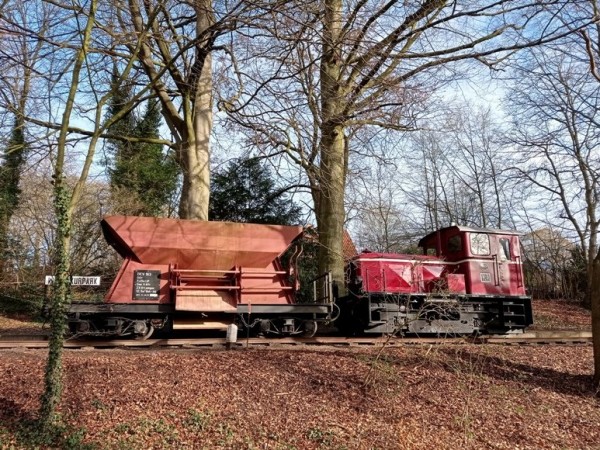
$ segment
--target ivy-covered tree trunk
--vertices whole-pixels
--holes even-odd
[[[55,181],[54,196],[54,206],[57,219],[57,234],[55,242],[54,257],[56,268],[51,300],[50,315],[49,319],[52,333],[49,342],[49,350],[45,376],[45,387],[40,410],[40,419],[46,428],[50,427],[55,421],[55,412],[60,400],[62,392],[62,353],[67,322],[66,317],[67,308],[70,303],[70,261],[69,257],[71,225],[69,210],[71,198],[62,178]]]
[[[62,351],[67,323],[66,312],[70,302],[70,261],[69,257],[72,213],[91,164],[98,136],[94,136],[91,141],[79,182],[72,194],[66,185],[64,172],[67,153],[69,126],[79,86],[79,82],[89,48],[97,7],[97,0],[90,0],[86,25],[81,36],[81,46],[76,52],[72,70],[70,87],[65,104],[56,149],[56,159],[54,163],[54,206],[57,223],[57,235],[55,241],[54,263],[56,267],[54,284],[50,307],[50,318],[51,332],[49,340],[49,350],[45,375],[45,389],[41,399],[40,414],[40,424],[45,431],[50,431],[55,424],[57,407],[60,401],[63,385]]]

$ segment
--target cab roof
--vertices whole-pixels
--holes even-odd
[[[419,247],[423,247],[428,241],[435,237],[438,233],[443,234],[447,233],[452,230],[463,232],[472,232],[488,234],[509,235],[522,235],[523,233],[513,230],[505,230],[489,228],[472,227],[456,225],[453,225],[448,227],[442,228],[427,235],[420,240],[418,244]]]

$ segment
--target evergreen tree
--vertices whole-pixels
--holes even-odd
[[[269,169],[256,158],[242,159],[233,160],[223,171],[217,171],[213,176],[209,208],[209,216],[211,220],[288,225],[298,223],[301,215],[301,208],[286,196],[284,191],[276,188],[275,183]]]
[[[20,177],[26,158],[26,152],[27,148],[25,144],[24,125],[19,120],[15,120],[11,138],[0,162],[0,277],[4,270],[4,261],[6,261],[9,249],[9,224],[12,216],[19,203],[19,199],[20,191],[19,187]]]
[[[120,200],[117,206],[118,212],[132,215],[153,216],[161,215],[163,209],[176,189],[179,170],[172,154],[163,154],[163,145],[140,142],[129,142],[116,139],[109,141],[109,152],[110,158],[108,162],[111,187],[114,195]],[[134,137],[158,138],[161,121],[160,105],[157,100],[153,99],[147,103],[143,116],[139,119],[131,112],[109,129],[109,133],[116,135]],[[117,89],[110,103],[108,110],[109,117],[119,111],[131,99],[131,89],[125,85]],[[116,84],[116,72],[113,76]]]
[[[213,172],[209,210],[209,219],[214,220],[268,224],[291,225],[298,224],[301,217],[301,208],[285,195],[285,191],[277,188],[270,170],[257,158],[241,159],[233,160],[223,171]],[[316,232],[308,230],[302,238],[301,244],[303,248],[302,256],[297,261],[297,276],[300,283],[300,289],[296,294],[296,300],[300,302],[309,302],[313,300],[312,281],[317,276],[316,258],[318,246]],[[291,248],[281,256],[284,267],[288,267],[290,263],[290,258],[294,252]]]

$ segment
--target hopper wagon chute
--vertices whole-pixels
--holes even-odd
[[[123,216],[105,217],[101,224],[106,241],[125,259],[102,304],[72,303],[69,314],[69,325],[74,334],[101,335],[129,335],[148,337],[155,329],[170,330],[226,329],[229,324],[236,323],[244,327],[251,327],[265,333],[287,334],[314,333],[318,322],[330,320],[333,304],[329,301],[298,304],[294,301],[298,281],[291,273],[295,264],[295,256],[290,257],[289,270],[283,267],[280,257],[302,233],[302,227]]]

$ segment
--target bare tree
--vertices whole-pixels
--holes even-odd
[[[503,224],[503,203],[501,174],[503,166],[501,159],[507,154],[503,150],[500,142],[496,137],[499,133],[492,119],[490,110],[469,108],[463,108],[453,115],[450,140],[451,149],[447,155],[448,167],[450,172],[465,190],[473,196],[475,201],[473,205],[478,217],[476,221],[470,225],[501,228]]]
[[[14,211],[10,228],[11,243],[8,262],[12,270],[5,280],[15,286],[25,283],[38,285],[45,275],[54,273],[54,262],[51,254],[56,236],[56,219],[52,205],[52,192],[47,188],[53,183],[50,174],[45,167],[38,167],[36,171],[31,170],[23,175],[21,181],[22,199],[18,208]],[[89,181],[85,186],[81,197],[74,210],[70,253],[71,273],[83,275],[103,275],[102,270],[111,268],[110,248],[102,237],[99,221],[110,205],[110,186],[104,181]],[[66,182],[71,190],[78,179],[66,173]]]
[[[519,153],[513,168],[519,179],[531,185],[534,196],[526,205],[534,211],[540,199],[549,199],[537,214],[543,220],[551,220],[556,224],[564,223],[568,226],[560,232],[565,236],[574,238],[582,250],[587,268],[587,303],[592,307],[592,325],[594,337],[595,365],[595,384],[599,387],[600,379],[600,273],[600,257],[598,241],[600,222],[598,207],[600,196],[600,141],[598,109],[600,105],[600,84],[586,68],[587,62],[581,46],[566,42],[562,48],[547,48],[543,51],[532,51],[527,53],[527,58],[515,71],[516,77],[508,100],[514,120],[513,129],[510,138]]]
[[[183,218],[208,220],[208,209],[210,189],[210,164],[211,150],[210,143],[213,126],[213,54],[218,51],[227,53],[228,49],[221,41],[233,30],[266,14],[273,8],[277,8],[278,2],[227,2],[214,4],[212,0],[200,0],[189,2],[153,0],[149,1],[130,0],[117,3],[116,11],[121,35],[130,37],[131,41],[125,41],[125,46],[130,54],[136,53],[143,70],[162,106],[162,111],[175,143],[176,157],[183,173],[183,183],[178,216]]]
[[[591,268],[591,284],[589,285],[590,293],[589,297],[592,311],[592,326],[594,346],[594,356],[595,366],[594,379],[598,392],[600,392],[600,248],[594,256],[591,267],[588,265],[588,272]],[[600,61],[600,3],[596,0],[588,0],[587,4],[588,8],[587,11],[594,19],[593,24],[586,28],[578,31],[585,44],[585,52],[590,73],[599,84],[600,82],[600,72],[598,68]],[[585,200],[597,202],[597,196],[591,196]],[[592,243],[590,238],[590,248]],[[595,161],[597,165],[598,160]]]
[[[112,40],[109,9],[99,9],[100,3],[94,0],[79,5],[62,4],[57,2],[36,2],[32,8],[51,9],[52,23],[45,35],[38,29],[24,28],[19,22],[3,16],[2,25],[12,33],[25,35],[30,41],[42,43],[39,55],[45,58],[37,61],[43,68],[47,91],[38,94],[48,105],[45,118],[43,111],[37,110],[24,117],[30,127],[47,141],[52,168],[54,213],[56,222],[56,235],[54,239],[53,260],[56,275],[50,309],[51,336],[49,343],[49,353],[45,376],[45,389],[41,404],[40,417],[44,428],[48,429],[55,423],[55,411],[62,392],[62,347],[66,324],[65,313],[70,301],[70,274],[72,265],[70,259],[73,233],[76,225],[75,211],[83,195],[99,140],[105,136],[108,128],[136,106],[150,92],[149,84],[142,88],[124,105],[122,110],[107,120],[103,120],[103,111],[114,90],[127,78],[138,56],[136,52],[124,61],[124,69],[118,82],[111,84],[110,75],[112,52],[99,47]],[[79,174],[71,184],[66,176],[69,163],[80,158]],[[72,124],[75,120],[90,126],[86,128]],[[159,139],[153,139],[157,142],[166,143]]]
[[[281,155],[301,167],[311,188],[320,240],[319,267],[321,271],[332,271],[334,280],[343,281],[342,233],[344,220],[344,194],[350,161],[362,152],[351,140],[355,129],[362,127],[383,127],[400,131],[412,129],[419,105],[438,87],[456,76],[461,61],[475,60],[490,66],[520,48],[554,38],[562,32],[541,2],[485,1],[448,3],[435,0],[420,2],[388,2],[325,0],[321,1],[290,3],[259,30],[249,31],[238,39],[236,67],[242,85],[236,99],[221,102],[221,106],[248,136],[248,144],[270,155]],[[523,33],[527,26],[544,19],[546,27],[535,26]]]
[[[405,211],[401,207],[401,192],[396,175],[396,167],[381,164],[375,167],[372,176],[362,176],[358,179],[360,199],[356,206],[357,212],[354,221],[358,223],[358,239],[357,243],[361,248],[379,252],[402,252],[410,241],[406,236],[407,223]]]
[[[570,273],[573,266],[573,256],[576,252],[577,247],[573,242],[561,236],[560,232],[550,226],[533,230],[522,237],[521,242],[523,247],[525,283],[531,295],[535,298],[577,298],[577,284],[573,281],[578,279],[578,273]]]
[[[404,144],[405,150],[397,157],[398,171],[397,176],[402,180],[401,189],[405,201],[412,206],[410,214],[420,224],[423,234],[453,223],[461,225],[499,228],[506,225],[503,212],[510,210],[505,193],[503,171],[506,159],[506,152],[497,138],[497,128],[488,111],[473,106],[466,102],[448,101],[446,105],[437,107],[437,118],[421,121],[421,128],[408,134]],[[506,213],[506,223],[510,219]]]
[[[518,153],[513,171],[552,201],[553,210],[544,209],[543,216],[550,212],[559,221],[566,220],[590,263],[589,278],[592,272],[591,265],[598,251],[597,238],[599,223],[596,205],[600,191],[598,166],[600,155],[598,151],[597,112],[600,88],[571,56],[565,53],[548,50],[530,53],[531,60],[515,72],[519,75],[508,99],[514,120],[511,142],[517,146]],[[529,205],[535,209],[535,201]]]
[[[0,50],[0,64],[3,68],[3,76],[0,80],[0,95],[3,112],[10,118],[6,139],[0,140],[3,150],[0,161],[0,256],[5,251],[9,243],[8,237],[10,220],[14,211],[18,207],[20,198],[19,184],[22,172],[26,164],[27,151],[26,120],[27,108],[36,73],[36,66],[39,62],[39,56],[42,46],[42,39],[32,42],[25,34],[16,32],[9,27],[2,27],[0,21],[0,34],[3,38],[3,44]],[[31,6],[21,2],[10,2],[6,1],[0,13],[6,23],[18,24],[25,29],[36,29],[40,38],[46,34],[49,23],[48,14],[42,14],[38,16],[29,14]],[[1,256],[0,261],[0,279],[3,273],[5,257]]]
[[[210,136],[212,129],[212,58],[211,54],[216,36],[214,11],[211,0],[201,0],[191,4],[159,1],[147,2],[132,0],[122,4],[117,10],[122,33],[134,37],[126,45],[130,53],[137,54],[144,71],[149,79],[153,81],[153,88],[161,103],[163,114],[176,143],[177,159],[183,171],[183,185],[179,213],[182,218],[208,219],[208,204],[210,184]]]

